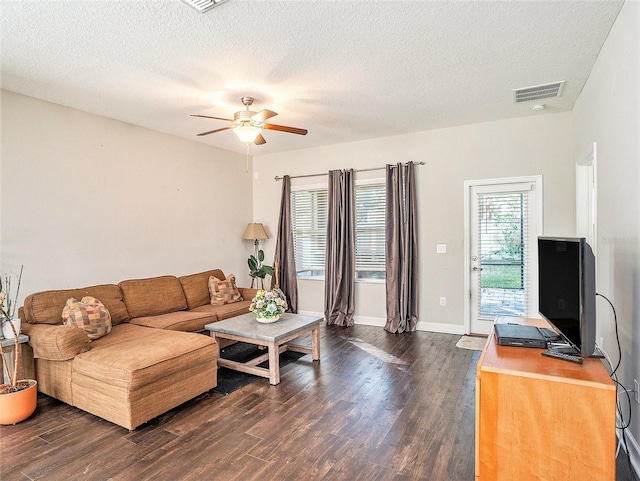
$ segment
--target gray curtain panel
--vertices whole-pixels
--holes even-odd
[[[386,166],[386,214],[385,227],[386,271],[386,298],[387,320],[384,330],[394,333],[415,331],[418,318],[418,273],[417,228],[416,224],[417,214],[414,163],[409,161],[404,167],[401,163]]]
[[[352,169],[343,171],[335,170],[329,172],[328,197],[328,209],[325,272],[325,318],[328,324],[348,327],[354,324],[353,318],[355,307],[355,207],[354,172]]]
[[[279,286],[286,296],[288,304],[288,312],[297,313],[298,296],[297,281],[293,235],[291,229],[291,210],[290,206],[291,178],[286,174],[283,178],[280,213],[275,251],[275,261],[277,261],[279,266]]]

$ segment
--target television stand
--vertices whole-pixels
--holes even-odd
[[[593,358],[583,358],[583,364],[564,362],[540,355],[544,349],[498,346],[492,333],[488,339],[477,366],[476,389],[476,481],[507,481],[537,479],[559,481],[585,479],[604,481],[615,481],[615,413],[616,389],[601,361]],[[548,327],[546,320],[500,317],[495,322],[514,322],[542,327]]]

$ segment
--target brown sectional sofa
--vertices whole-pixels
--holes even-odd
[[[20,311],[23,330],[29,337],[35,360],[35,372],[39,391],[131,430],[147,421],[216,386],[219,346],[211,337],[196,333],[206,324],[249,312],[248,308],[256,290],[239,288],[244,301],[215,307],[210,304],[208,282],[210,275],[225,280],[222,270],[212,270],[178,278],[173,276],[126,280],[117,285],[100,285],[77,289],[38,292],[27,297]],[[78,299],[89,295],[101,301],[111,314],[113,328],[109,334],[90,342],[84,330],[63,324],[61,314],[67,300],[71,297]]]

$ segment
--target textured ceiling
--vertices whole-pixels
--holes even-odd
[[[253,110],[268,108],[280,114],[270,122],[309,129],[307,137],[272,131],[263,132],[268,144],[250,147],[254,155],[388,136],[443,127],[530,115],[533,102],[515,105],[511,89],[566,80],[562,97],[544,100],[548,112],[571,110],[623,2],[614,1],[318,1],[230,0],[202,15],[179,0],[85,0],[29,1],[0,0],[0,85],[4,89],[242,153],[245,148],[230,130],[198,138],[197,133],[226,126],[223,121],[193,118],[190,113],[228,117],[241,108],[240,97],[248,94],[256,98]]]

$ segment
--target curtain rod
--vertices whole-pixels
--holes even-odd
[[[328,171],[324,173],[308,174],[304,175],[290,176],[291,179],[300,178],[307,178],[312,177],[323,176],[328,175]],[[370,168],[364,169],[355,169],[354,172],[366,172],[371,171],[382,170],[386,169],[386,165],[385,167]],[[284,176],[275,176],[274,179],[276,181],[282,180]],[[417,162],[413,165],[424,165],[427,163],[423,162]]]

